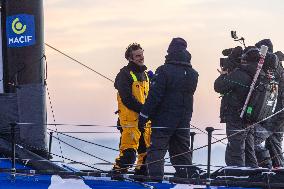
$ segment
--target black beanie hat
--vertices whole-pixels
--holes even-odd
[[[259,49],[253,46],[249,46],[245,48],[243,52],[242,59],[243,60],[249,62],[253,62],[258,63],[260,57],[259,50]]]
[[[167,51],[168,53],[167,57],[166,55],[166,60],[169,61],[177,61],[186,62],[190,62],[191,58],[191,54],[186,50],[187,46],[187,42],[182,38],[178,37],[179,38],[173,38],[169,46]]]
[[[268,52],[273,53],[273,45],[270,39],[264,39],[260,41],[255,44],[256,47],[260,49],[262,45],[264,45],[268,47]]]
[[[167,51],[169,54],[172,53],[179,51],[181,51],[186,50],[187,46],[187,42],[182,38],[178,37],[179,38],[173,38],[169,46]]]

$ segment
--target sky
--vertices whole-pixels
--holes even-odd
[[[230,37],[230,30],[236,30],[240,37],[244,37],[247,45],[252,45],[263,38],[270,38],[273,42],[275,51],[280,50],[284,51],[284,40],[282,36],[284,28],[282,22],[284,1],[280,0],[195,0],[142,0],[138,1],[128,0],[44,0],[45,42],[59,49],[113,80],[121,68],[127,64],[124,55],[125,50],[129,43],[138,42],[144,47],[145,63],[149,70],[155,71],[157,67],[164,63],[167,47],[173,37],[182,37],[188,42],[188,50],[192,55],[192,65],[199,73],[199,82],[194,98],[194,110],[191,124],[203,130],[208,126],[220,129],[225,129],[224,125],[219,123],[219,117],[220,95],[214,92],[213,85],[215,80],[218,76],[219,61],[223,49],[241,45]],[[90,124],[97,124],[107,126],[116,125],[117,115],[113,114],[117,110],[116,93],[113,83],[103,78],[75,63],[46,46],[46,51],[48,66],[48,77],[47,82],[54,113],[53,119],[48,99],[48,122],[53,123],[55,118],[55,123]],[[56,128],[61,131],[112,131],[116,132],[116,128],[106,127],[96,127],[88,128],[64,126]],[[118,141],[119,133],[110,133],[106,134],[87,134],[75,135],[85,138]],[[206,135],[199,135],[195,142],[195,146],[206,145]],[[224,144],[217,144],[217,148],[224,147]],[[224,133],[224,130],[219,130],[214,133]]]

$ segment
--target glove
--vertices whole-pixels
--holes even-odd
[[[117,128],[116,126],[117,130],[119,130],[121,134],[122,132],[123,131],[121,126],[120,123],[120,119],[118,117],[117,124]]]
[[[138,128],[141,133],[144,133],[146,124],[148,121],[148,116],[145,115],[140,112],[138,120]]]
[[[150,69],[147,73],[148,76],[150,80],[151,81],[154,76],[154,74]]]

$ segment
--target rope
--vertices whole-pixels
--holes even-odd
[[[76,162],[78,164],[85,166],[89,168],[91,168],[95,170],[101,171],[102,172],[106,172],[106,171],[96,168],[90,165],[88,165],[84,163],[73,160],[69,158],[67,158],[63,156],[52,153],[51,154],[57,157],[60,157],[64,159],[72,162]]]
[[[260,120],[260,121],[253,124],[247,127],[245,130],[247,130],[254,127],[256,125],[271,118],[276,115],[283,111],[284,111],[284,108],[280,110],[270,116],[267,117],[262,120]],[[203,145],[205,146],[202,146],[198,148],[184,152],[168,158],[165,158],[161,161],[167,160],[165,159],[173,158],[189,153],[192,151],[195,151],[209,146],[207,145]],[[241,132],[237,132],[233,134],[223,138],[211,143],[211,145],[215,144],[229,138],[238,134],[244,131],[239,131]],[[147,164],[153,163],[151,162]]]
[[[162,162],[168,159],[179,157],[179,156],[187,154],[192,152],[195,151],[208,147],[208,144],[195,148],[196,149],[186,151],[175,155],[167,158],[164,158],[147,163],[141,165],[147,166],[146,167],[151,164],[159,162]],[[273,117],[283,111],[284,111],[284,108],[275,113],[253,124],[248,126],[245,130],[251,129],[252,128],[256,125]],[[211,143],[211,145],[218,143],[229,138],[238,134],[244,131],[240,131],[228,136],[221,139],[219,139]],[[128,168],[120,168],[122,169],[117,169],[120,170],[124,170]]]
[[[68,146],[81,152],[95,158],[105,162],[108,163],[113,163],[104,159],[89,153],[78,148],[66,142],[65,142],[62,140],[54,136],[52,137],[60,141]],[[48,134],[50,134],[49,132]]]
[[[49,123],[45,124],[31,123],[19,122],[16,124],[21,125],[45,125],[49,126],[50,125],[63,126],[67,126],[84,127],[99,127],[122,128],[137,128],[137,126],[133,126],[129,125],[127,126],[109,125],[90,124],[79,124],[61,123]],[[196,129],[201,131],[203,131],[197,128],[192,128],[188,127],[186,128],[175,128],[178,130],[194,130]],[[170,127],[151,127],[151,129],[173,129]],[[208,134],[204,131],[203,132],[204,134]],[[217,130],[223,130],[221,129],[214,129]],[[201,133],[196,133],[199,134]]]
[[[115,151],[119,151],[119,150],[112,148],[102,145],[92,142],[85,140],[72,136],[62,133],[59,134],[75,139],[83,142],[84,142],[94,145],[102,147],[108,149]],[[49,129],[47,129],[53,132],[57,132],[56,131]]]
[[[46,88],[48,96],[50,108],[51,110],[54,123],[56,123],[55,119],[55,115],[52,103],[51,96],[49,92],[49,88],[48,87],[47,82],[45,79]],[[61,141],[59,141],[59,146],[61,155],[63,158],[63,153],[61,145]],[[58,125],[54,124],[56,131],[58,130],[57,127],[57,126]],[[58,133],[57,132],[57,137],[59,137]],[[64,159],[61,160],[64,162]]]
[[[73,131],[64,132],[58,131],[59,134],[65,133],[80,134],[120,134],[120,132],[98,132],[100,131],[96,132],[71,132]]]
[[[207,131],[202,130],[195,126],[191,124],[190,123],[191,126],[203,133],[207,135],[209,134],[206,132]],[[216,137],[212,136],[212,138],[215,138],[213,139],[218,140]],[[222,144],[227,145],[226,143],[222,142],[221,141]]]
[[[108,77],[104,75],[90,67],[83,63],[70,56],[56,48],[46,43],[45,44],[45,45],[61,54],[75,62],[88,69],[102,77],[108,80],[113,83],[114,83],[114,81]]]

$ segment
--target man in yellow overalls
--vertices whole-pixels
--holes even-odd
[[[120,152],[119,156],[116,160],[113,170],[117,173],[126,173],[128,168],[132,166],[135,163],[137,150],[138,152],[138,156],[137,165],[135,168],[135,173],[141,175],[145,174],[145,166],[138,166],[144,164],[146,157],[146,150],[150,145],[150,124],[149,122],[145,124],[146,129],[141,133],[138,128],[138,120],[139,114],[146,99],[148,95],[149,87],[149,80],[148,76],[146,72],[147,67],[144,64],[144,59],[143,50],[140,44],[134,43],[128,46],[125,53],[125,58],[129,61],[128,65],[123,67],[117,75],[115,81],[114,87],[119,91],[117,95],[118,105],[119,123],[122,129],[121,135],[120,148],[119,146]]]

